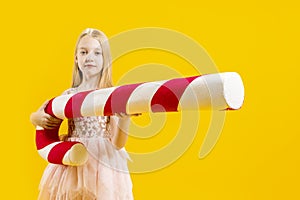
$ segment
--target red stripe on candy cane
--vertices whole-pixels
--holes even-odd
[[[56,117],[53,112],[52,107],[52,103],[54,99],[53,97],[50,101],[49,99],[49,101],[44,110],[45,110],[45,112],[54,117]]]
[[[72,96],[68,101],[65,107],[64,113],[65,113],[66,118],[71,118],[82,117],[81,111],[81,107],[83,102],[85,98],[89,93],[93,92],[93,90],[89,90],[91,91],[80,92]]]
[[[105,116],[112,115],[116,113],[126,113],[126,106],[128,102],[128,100],[133,91],[140,85],[143,83],[138,83],[140,84],[132,84],[118,87],[111,93],[107,101],[106,102],[104,109],[104,114]]]
[[[161,86],[154,95],[151,101],[151,108],[152,112],[166,112],[177,111],[178,106],[179,102],[180,99],[187,86],[195,79],[199,77],[200,76],[196,76],[192,77],[184,78],[173,79],[168,81]]]
[[[55,142],[59,141],[58,130],[58,129],[47,129],[43,130],[36,130],[36,142],[37,150],[39,150],[54,142]]]
[[[60,143],[54,146],[49,153],[47,158],[50,163],[57,164],[63,164],[62,162],[65,155],[67,151],[69,151],[72,147],[74,145],[79,143],[81,142],[73,142],[65,141],[67,142]]]

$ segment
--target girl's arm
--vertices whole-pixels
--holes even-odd
[[[114,147],[119,150],[120,149],[124,147],[128,138],[128,134],[130,122],[130,117],[133,116],[137,116],[141,114],[125,115],[127,114],[116,114],[116,116],[111,116],[110,119],[111,132],[112,136],[111,141]]]
[[[60,119],[55,118],[48,114],[44,111],[45,108],[48,103],[48,101],[47,101],[35,112],[34,112],[30,115],[30,119],[31,123],[35,126],[39,126],[45,129],[53,129],[57,127],[61,124],[62,120]]]
[[[111,132],[112,136],[111,141],[114,147],[119,150],[120,149],[124,147],[128,138],[128,133],[130,121],[130,117],[128,116],[121,116],[119,117],[115,116],[111,116],[110,118],[110,122]]]

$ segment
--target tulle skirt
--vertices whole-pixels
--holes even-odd
[[[79,141],[86,145],[89,153],[89,158],[86,164],[77,167],[52,164],[48,165],[45,170],[39,186],[40,192],[38,200],[117,200],[133,200],[132,189],[132,184],[126,161],[130,158],[124,148],[120,150],[115,149],[107,138],[99,137],[94,137],[92,138],[69,138],[68,141]]]

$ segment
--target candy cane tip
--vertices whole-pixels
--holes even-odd
[[[78,166],[82,165],[87,162],[88,157],[88,153],[86,149],[83,144],[79,143],[72,146],[69,151],[67,151],[63,159],[62,163],[65,165],[74,166]]]
[[[241,108],[242,105],[244,101],[244,87],[243,82],[239,74],[235,72],[227,72],[221,74],[223,80],[224,88],[224,97],[229,108],[235,110]]]

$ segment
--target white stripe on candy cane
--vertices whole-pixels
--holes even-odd
[[[65,113],[65,111],[64,110],[66,105],[69,100],[74,94],[69,94],[65,95],[59,96],[53,99],[52,104],[52,111],[53,113],[57,118],[64,119],[66,118]]]
[[[88,94],[85,98],[81,106],[81,112],[82,116],[103,116],[104,108],[106,104],[107,100],[111,94],[117,87],[112,87],[110,88],[102,88],[104,89],[94,91]]]
[[[62,143],[62,141],[57,141],[59,142],[55,142],[48,145],[43,148],[38,150],[38,152],[40,155],[42,157],[46,160],[48,161],[48,156],[53,147],[60,143]]]
[[[199,108],[207,108],[211,105],[209,92],[205,82],[202,75],[191,82],[187,87],[181,97],[179,102],[178,109],[179,110],[193,110]]]
[[[151,112],[151,104],[152,98],[155,94],[158,89],[167,81],[165,80],[166,81],[162,81],[154,82],[144,83],[140,85],[133,91],[128,100],[126,107],[126,113],[131,114],[141,113],[146,112]]]

